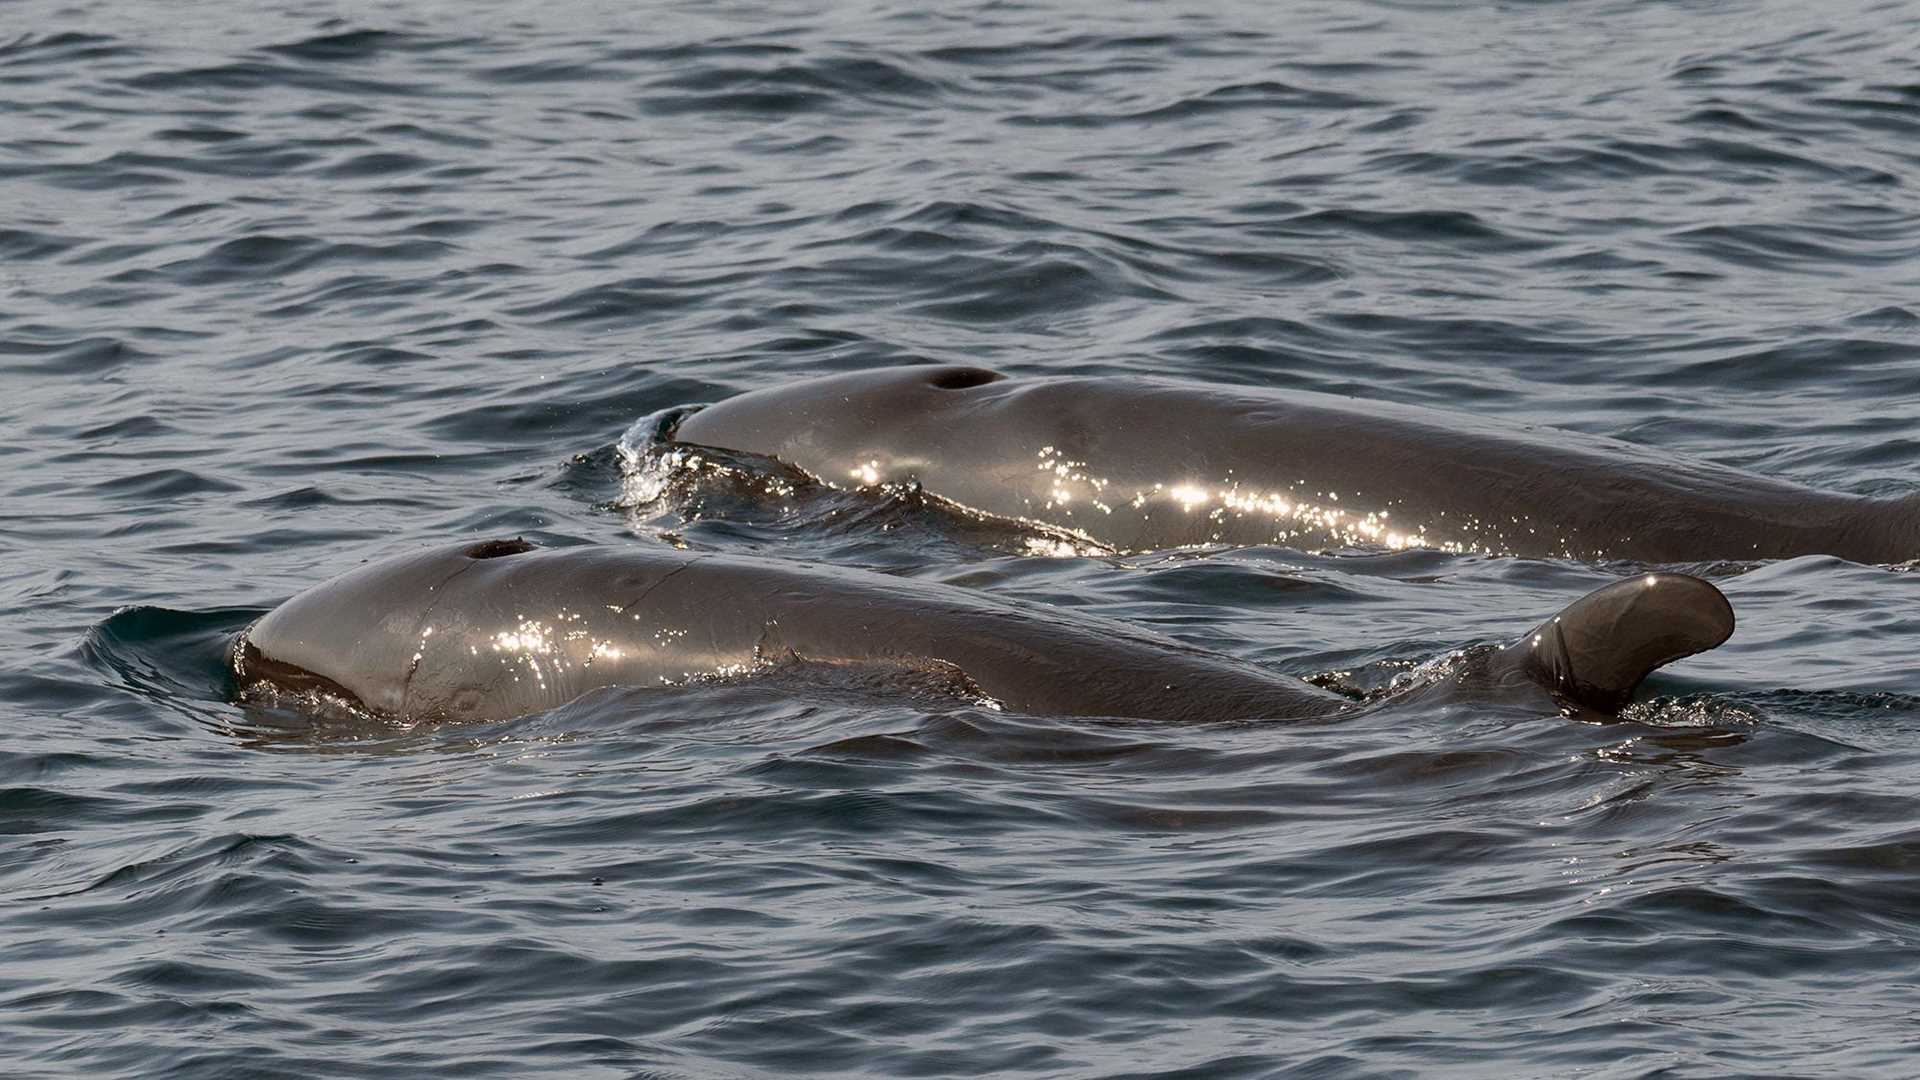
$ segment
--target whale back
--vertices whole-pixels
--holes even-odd
[[[517,539],[442,547],[372,563],[300,593],[245,631],[234,655],[244,685],[259,682],[340,696],[375,714],[406,720],[496,720],[555,708],[599,687],[675,684],[797,660],[893,669],[957,671],[991,700],[1023,713],[1199,720],[1307,718],[1339,712],[1349,703],[1300,680],[1111,620],[863,571],[649,547],[591,547],[544,551]],[[1732,609],[1714,586],[1684,574],[1649,574],[1611,584],[1582,597],[1497,656],[1494,688],[1535,684],[1563,701],[1607,712],[1619,709],[1648,671],[1726,640],[1733,627]]]
[[[840,486],[916,480],[925,490],[977,511],[1073,530],[1116,550],[1145,550],[1205,543],[1434,548],[1536,557],[1666,562],[1827,554],[1869,563],[1920,558],[1920,497],[1869,499],[1674,456],[1656,448],[1402,402],[1367,400],[1279,387],[1204,384],[1149,376],[1010,376],[979,367],[926,365],[841,373],[764,387],[685,416],[672,436],[682,442],[766,455]]]
[[[755,558],[638,547],[541,550],[521,541],[492,541],[401,556],[361,568],[295,596],[244,632],[235,656],[242,682],[326,691],[377,714],[409,721],[504,719],[560,706],[597,687],[677,684],[797,660],[904,671],[958,670],[993,701],[1017,711],[1041,714],[1130,716],[1174,720],[1306,717],[1338,711],[1345,701],[1296,679],[1109,620],[874,573]]]

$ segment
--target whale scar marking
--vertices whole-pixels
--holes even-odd
[[[619,613],[624,615],[640,604],[652,593],[672,579],[698,562],[710,557],[714,553],[708,552],[696,556],[664,575],[650,586],[638,597],[626,605],[619,609]]]
[[[434,586],[435,597],[418,619],[417,629],[430,627],[432,615],[438,607],[445,588],[453,581],[479,564],[478,559],[467,562]],[[424,651],[423,646],[417,646],[415,659],[410,664],[401,685],[400,704],[403,713],[409,712],[409,702],[412,682],[420,666],[418,653]],[[424,642],[425,634],[416,632],[416,638]]]

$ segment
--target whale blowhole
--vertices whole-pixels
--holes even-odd
[[[521,538],[515,538],[510,540],[502,539],[489,540],[474,545],[466,549],[464,554],[469,558],[478,560],[496,558],[529,552],[536,549],[534,545]]]
[[[928,381],[929,385],[937,389],[956,390],[972,388],[998,381],[1006,377],[999,372],[990,369],[969,367],[943,370],[931,376]]]

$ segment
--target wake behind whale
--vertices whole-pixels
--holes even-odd
[[[819,377],[743,394],[684,416],[672,439],[773,457],[836,484],[868,485],[908,481],[972,509],[1073,531],[1113,549],[1139,550],[1208,543],[1415,547],[1521,556],[1673,562],[1831,554],[1859,562],[1886,563],[1920,557],[1920,496],[1876,499],[1828,492],[1609,439],[1489,422],[1470,414],[1327,395],[1130,376],[1016,377],[968,366],[913,366]]]

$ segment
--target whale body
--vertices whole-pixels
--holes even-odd
[[[742,674],[791,660],[957,672],[995,704],[1022,713],[1180,720],[1295,719],[1323,716],[1353,707],[1349,700],[1282,674],[1115,621],[859,570],[819,567],[751,557],[641,547],[541,549],[518,539],[441,546],[374,562],[299,593],[242,632],[232,655],[241,684],[322,693],[371,714],[409,722],[505,719],[552,709],[600,687],[676,685],[704,677]],[[1522,686],[1574,707],[1613,712],[1653,668],[1721,643],[1734,628],[1731,607],[1712,584],[1682,574],[1650,574],[1613,583],[1589,594],[1490,658],[1487,672],[1493,685]]]
[[[820,377],[749,392],[685,415],[670,436],[680,442],[771,456],[838,485],[916,481],[927,491],[976,510],[1072,530],[1116,550],[1143,550],[1205,543],[1418,547],[1519,556],[1674,562],[1829,554],[1859,562],[1888,563],[1920,557],[1920,496],[1878,499],[1822,491],[1727,467],[1691,461],[1617,440],[1488,421],[1465,413],[1321,394],[1130,376],[1016,377],[968,366],[911,366]]]

